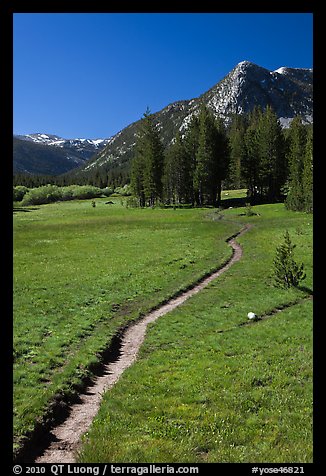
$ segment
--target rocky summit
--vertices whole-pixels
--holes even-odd
[[[169,145],[178,131],[185,131],[193,115],[198,113],[201,102],[210,108],[216,116],[222,118],[227,124],[233,114],[242,114],[250,112],[255,106],[260,106],[264,109],[268,105],[272,106],[283,127],[287,127],[295,115],[300,115],[306,123],[311,123],[313,119],[313,69],[282,67],[272,71],[248,61],[242,61],[233,68],[231,72],[215,85],[199,97],[188,100],[177,101],[168,105],[160,111],[154,113],[155,121],[159,129],[162,141],[165,147]],[[139,121],[131,124],[110,138],[94,140],[88,139],[64,139],[48,134],[33,134],[15,137],[14,158],[14,170],[30,173],[46,173],[59,174],[75,168],[79,171],[87,174],[103,167],[107,170],[128,167],[133,154],[134,147],[137,139]],[[26,142],[40,146],[35,150],[31,151]],[[36,151],[39,160],[35,162],[35,155]],[[60,163],[53,163],[57,156]],[[46,172],[44,171],[43,163],[47,164]],[[43,161],[43,155],[47,156],[47,160]]]
[[[295,115],[301,115],[305,122],[311,123],[313,115],[313,69],[308,69],[281,67],[274,72],[248,61],[242,61],[228,74],[214,86],[197,98],[174,102],[154,114],[156,123],[164,145],[168,147],[178,131],[185,131],[193,115],[198,113],[202,101],[218,116],[228,122],[232,114],[242,114],[250,112],[256,106],[260,106],[264,109],[267,105],[271,106],[279,118],[283,127],[287,127]],[[94,159],[86,163],[83,168],[85,172],[104,166],[108,168],[126,166],[131,159],[136,141],[139,121],[126,127],[111,138],[106,146]]]

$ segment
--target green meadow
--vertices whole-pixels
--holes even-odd
[[[127,370],[114,388],[104,396],[102,406],[89,431],[84,437],[84,444],[79,456],[80,462],[287,462],[312,462],[312,216],[286,211],[282,204],[257,206],[252,209],[258,214],[251,217],[243,216],[244,209],[224,210],[224,220],[241,223],[251,223],[254,227],[239,239],[244,251],[243,257],[226,273],[180,307],[151,325],[136,364]],[[275,247],[281,240],[286,228],[296,246],[296,256],[304,262],[307,276],[300,289],[281,290],[273,286],[271,273]],[[252,311],[265,318],[248,324],[247,311]]]
[[[90,200],[62,202],[38,206],[14,208],[14,416],[15,450],[19,449],[36,424],[51,416],[51,404],[58,398],[71,399],[83,379],[92,374],[91,370],[101,358],[100,354],[109,346],[112,337],[120,328],[192,283],[209,271],[216,268],[230,257],[231,251],[225,242],[226,237],[240,229],[238,224],[224,222],[218,223],[206,218],[208,210],[135,209],[123,207],[118,198],[113,205],[104,204],[107,199],[97,199],[95,209]]]
[[[244,251],[242,258],[217,280],[177,309],[161,318],[150,327],[136,363],[125,372],[114,388],[105,394],[101,408],[89,431],[84,437],[78,462],[312,462],[312,215],[287,211],[283,204],[253,206],[254,215],[247,217],[245,208],[215,209],[143,209],[125,208],[117,198],[113,205],[105,205],[106,199],[97,199],[95,209],[89,200],[65,202],[16,209],[14,213],[14,416],[15,452],[19,449],[38,423],[51,417],[51,406],[55,400],[73,398],[84,378],[89,377],[117,330],[220,266],[232,255],[225,240],[249,222],[253,227],[238,239]],[[282,241],[285,230],[289,231],[298,261],[304,262],[307,276],[301,287],[284,290],[273,286],[272,271],[276,246]],[[247,325],[249,310],[265,318]],[[240,198],[241,192],[231,193],[223,198]]]

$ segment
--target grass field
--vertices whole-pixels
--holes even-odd
[[[226,261],[231,256],[231,250],[224,240],[249,222],[254,227],[238,239],[244,250],[243,258],[216,281],[181,307],[161,318],[150,328],[136,364],[126,371],[116,386],[106,394],[100,411],[84,441],[80,462],[190,462],[227,461],[308,462],[312,460],[312,305],[311,299],[298,302],[312,291],[312,215],[286,211],[282,204],[254,206],[255,215],[247,217],[245,208],[234,208],[221,211],[210,209],[125,209],[117,198],[114,205],[105,205],[106,199],[98,199],[94,209],[89,201],[62,202],[35,207],[17,208],[14,214],[14,414],[15,452],[19,449],[30,432],[50,413],[51,404],[58,396],[71,397],[97,362],[117,330]],[[271,274],[275,248],[282,240],[286,228],[290,233],[298,260],[304,262],[307,277],[300,289],[281,290],[273,286]],[[251,310],[262,316],[283,305],[284,310],[256,323],[239,327]],[[239,198],[243,192],[231,192],[225,198]]]
[[[100,411],[91,428],[84,438],[84,445],[79,456],[80,462],[312,462],[312,301],[309,297],[312,291],[312,216],[301,213],[287,212],[282,204],[256,206],[253,210],[258,214],[251,217],[243,216],[245,209],[231,209],[223,211],[224,219],[241,224],[250,222],[254,227],[239,239],[244,251],[242,259],[216,281],[182,306],[151,325],[136,364],[127,370],[114,388],[104,396]],[[275,248],[281,242],[286,228],[296,246],[296,257],[303,262],[308,276],[300,289],[280,290],[272,285],[271,271]],[[250,325],[238,326],[247,321],[248,310],[267,317]],[[277,308],[283,308],[282,312],[273,312]]]
[[[221,221],[217,222],[205,218],[210,210],[125,209],[117,198],[114,205],[105,205],[106,199],[98,199],[94,209],[89,201],[62,202],[34,207],[14,207],[14,416],[15,452],[19,449],[28,435],[48,413],[56,396],[72,397],[84,377],[90,374],[90,368],[98,362],[100,352],[106,349],[117,330],[199,278],[225,261],[232,254],[224,239],[241,228],[239,224]]]

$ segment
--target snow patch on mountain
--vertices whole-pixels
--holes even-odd
[[[104,147],[109,141],[109,139],[88,139],[84,138],[66,139],[52,134],[38,133],[32,133],[34,134],[20,135],[16,135],[17,139],[32,141],[35,143],[46,145],[59,147],[72,146],[77,147],[79,146],[83,148],[86,145],[93,147],[94,149],[98,149],[100,147]]]
[[[233,114],[243,114],[251,112],[255,106],[259,106],[264,110],[268,105],[272,107],[283,127],[288,127],[291,121],[296,115],[300,115],[305,122],[309,123],[313,122],[313,70],[308,68],[292,68],[283,66],[273,71],[269,70],[249,61],[245,60],[236,65],[231,72],[211,88],[200,96],[196,98],[174,102],[154,114],[156,126],[160,131],[163,144],[166,148],[172,142],[178,130],[183,136],[193,116],[199,113],[201,103],[207,105],[215,115],[228,124]],[[108,139],[87,139],[83,138],[67,139],[54,135],[45,133],[31,134],[17,138],[63,149],[70,159],[76,155],[84,162],[82,170],[86,172],[95,169],[104,165],[109,170],[111,166],[116,167],[122,165],[127,166],[132,157],[139,130],[139,121],[136,121]]]

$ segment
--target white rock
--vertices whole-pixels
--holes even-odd
[[[249,318],[247,319],[253,320],[257,319],[257,315],[255,313],[251,312],[249,312],[247,316]]]

